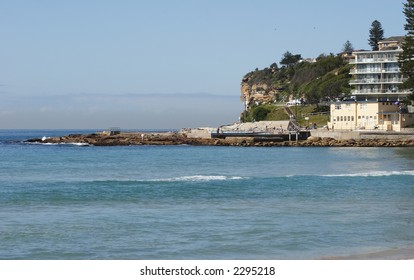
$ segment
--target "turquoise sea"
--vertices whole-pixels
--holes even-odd
[[[414,249],[414,148],[368,148],[216,147],[170,146],[95,147],[91,146],[26,144],[21,141],[33,137],[52,136],[91,131],[40,130],[0,130],[0,259],[262,259],[312,259],[365,256],[374,252],[384,258],[395,258],[396,253]]]

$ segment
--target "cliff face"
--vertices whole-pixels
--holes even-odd
[[[280,96],[278,95],[284,90],[281,87],[281,81],[277,78],[278,70],[266,68],[262,70],[258,70],[249,73],[244,76],[242,80],[241,87],[241,95],[240,99],[245,103],[247,111],[249,111],[253,105],[268,104],[273,103],[279,100]]]
[[[248,112],[253,105],[265,104],[269,104],[274,102],[277,98],[277,96],[281,89],[278,89],[273,85],[266,83],[263,81],[256,83],[252,83],[252,76],[246,75],[243,79],[241,85],[241,99],[245,104],[245,108]]]

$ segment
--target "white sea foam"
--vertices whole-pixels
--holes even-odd
[[[55,146],[61,145],[76,146],[92,146],[91,144],[85,143],[71,142],[73,143],[51,143],[33,142],[25,142],[26,144],[37,145]]]
[[[414,170],[409,170],[405,171],[375,171],[359,173],[341,174],[321,175],[324,177],[376,177],[393,176],[406,175],[410,176],[414,176]]]
[[[82,146],[92,146],[90,144],[86,143],[72,142],[70,143],[66,143],[67,145]]]
[[[41,140],[44,141],[50,138],[50,137],[43,136]]]
[[[215,181],[236,180],[240,180],[245,178],[238,176],[232,176],[212,175],[196,175],[192,176],[185,176],[169,178],[159,179],[154,179],[150,181],[167,182],[173,182],[186,181],[190,182],[205,181]]]

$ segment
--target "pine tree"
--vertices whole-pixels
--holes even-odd
[[[348,53],[354,52],[353,51],[354,49],[350,41],[348,40],[344,43],[342,51]]]
[[[407,78],[400,88],[402,88],[410,91],[411,93],[408,97],[409,100],[414,100],[414,0],[407,0],[407,3],[404,4],[403,12],[406,17],[406,23],[404,26],[404,28],[407,32],[405,39],[405,41],[402,45],[403,50],[399,57],[399,64],[401,73]]]
[[[283,57],[280,62],[280,64],[285,66],[287,67],[291,67],[298,63],[302,58],[300,54],[293,55],[293,54],[288,51],[284,53]]]
[[[378,50],[378,42],[384,39],[384,31],[380,22],[376,20],[375,19],[372,23],[371,28],[369,31],[370,36],[369,37],[369,44],[372,48],[373,52],[374,51]]]

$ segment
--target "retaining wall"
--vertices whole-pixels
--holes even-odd
[[[336,140],[348,140],[352,139],[359,140],[372,140],[376,139],[381,140],[414,140],[414,132],[399,132],[361,131],[338,131],[316,130],[312,130],[310,135],[314,137],[327,138],[332,138]]]

